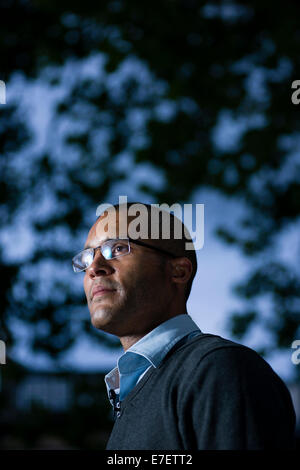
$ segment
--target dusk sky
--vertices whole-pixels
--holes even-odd
[[[231,200],[210,189],[203,188],[195,193],[191,202],[195,204],[204,204],[204,219],[205,235],[203,248],[197,252],[198,260],[198,271],[188,303],[188,312],[202,331],[214,333],[232,339],[227,324],[230,312],[243,304],[231,291],[232,285],[242,279],[251,266],[251,261],[240,254],[236,247],[232,247],[220,241],[214,234],[214,230],[218,224],[234,227],[238,218],[245,210],[245,206],[236,200]],[[7,88],[7,99],[19,101],[35,132],[35,140],[20,153],[19,163],[24,169],[29,166],[35,151],[52,145],[53,130],[68,124],[52,122],[52,108],[57,99],[65,94],[68,81],[75,80],[80,67],[80,76],[85,73],[90,76],[103,69],[101,54],[86,61],[86,68],[73,64],[66,64],[61,85],[50,92],[50,88],[43,81],[27,83],[17,74]],[[128,199],[151,203],[158,202],[147,198],[137,190],[138,183],[151,180],[155,186],[163,184],[163,177],[151,164],[145,163],[135,166],[129,151],[121,155],[116,160],[118,167],[123,166],[128,170],[128,179],[112,188],[106,200],[98,203],[108,202],[113,204],[117,202],[120,195],[126,195]],[[122,349],[112,351],[95,344],[84,335],[79,335],[76,346],[66,353],[63,367],[81,369],[109,369],[115,366],[117,358],[122,354]],[[17,230],[2,230],[1,237],[7,248],[7,254],[13,258],[20,257],[26,258],[34,241],[28,222],[31,208],[25,207]],[[235,148],[239,143],[240,137],[248,126],[261,126],[259,119],[249,122],[236,122],[227,112],[222,112],[213,132],[214,145],[220,148]],[[30,354],[26,345],[29,332],[21,325],[16,323],[15,327],[19,335],[19,345],[14,351],[10,351],[11,356],[32,367],[46,367],[50,360],[44,355]],[[135,70],[151,89],[152,78],[146,67],[133,60],[132,64],[123,65],[121,71],[110,78],[110,86],[117,94],[118,84]],[[293,265],[300,253],[298,227],[294,226],[285,237],[289,250],[283,240],[278,240],[279,250],[275,256],[289,256]],[[271,364],[282,377],[288,379],[293,375],[293,365],[290,359],[291,353],[278,352],[269,359]],[[271,336],[261,329],[254,327],[241,342],[255,348],[272,341]],[[174,111],[172,103],[164,101],[158,108],[161,118],[168,120]],[[55,210],[50,193],[40,199],[37,211]],[[141,131],[145,117],[137,114],[131,117],[134,129],[139,129],[139,139],[143,139]],[[96,208],[90,208],[86,216],[92,226],[96,216]],[[79,278],[75,279],[70,270],[70,281],[80,289]],[[71,164],[76,155],[68,154],[64,164]],[[162,83],[156,84],[157,94],[164,88]],[[60,136],[58,131],[56,144],[59,149]],[[82,233],[82,246],[88,234]],[[15,244],[18,238],[22,232],[22,242]],[[87,307],[80,315],[89,315]],[[269,303],[264,299],[265,311]],[[106,137],[102,135],[104,146]],[[65,266],[66,272],[71,267]],[[75,318],[79,312],[74,312]],[[262,92],[258,87],[257,92]]]

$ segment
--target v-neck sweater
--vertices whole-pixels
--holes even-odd
[[[121,403],[119,416],[115,421],[106,449],[111,450],[152,450],[271,449],[291,449],[294,445],[295,413],[289,392],[285,384],[266,361],[253,350],[245,346],[228,340],[216,335],[202,333],[186,343],[175,345],[157,368],[151,367],[134,388]]]

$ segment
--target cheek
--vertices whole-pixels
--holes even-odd
[[[119,292],[120,297],[130,298],[133,299],[141,289],[144,284],[143,273],[140,266],[136,264],[132,264],[128,262],[116,267],[114,274],[114,280],[120,289]]]
[[[131,272],[131,274],[128,285],[140,296],[146,297],[150,297],[153,302],[156,299],[164,289],[165,283],[165,278],[160,266],[154,265],[149,264],[146,270],[144,262],[142,265],[136,266],[135,270]]]
[[[85,274],[83,281],[83,285],[86,296],[88,297],[89,288],[89,284],[87,274]]]

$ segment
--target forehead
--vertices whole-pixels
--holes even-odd
[[[113,209],[109,209],[102,214],[96,221],[90,230],[86,241],[85,246],[96,246],[107,239],[116,238],[123,238],[128,236],[128,225],[134,217],[129,215],[124,211],[118,211]]]

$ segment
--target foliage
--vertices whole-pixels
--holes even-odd
[[[91,223],[95,208],[126,184],[130,193],[133,182],[142,189],[144,198],[171,203],[188,201],[199,187],[208,187],[245,202],[244,217],[235,228],[219,227],[217,232],[225,241],[235,244],[252,260],[254,270],[241,283],[237,293],[245,300],[245,319],[234,316],[232,326],[234,333],[245,333],[251,320],[262,323],[274,334],[274,346],[286,348],[299,333],[299,269],[293,255],[291,260],[282,259],[278,250],[279,241],[286,231],[299,228],[300,185],[299,140],[299,109],[291,103],[291,82],[298,78],[300,35],[298,25],[300,6],[292,0],[278,5],[266,1],[238,2],[221,1],[204,2],[172,0],[145,2],[106,1],[101,3],[93,1],[7,0],[1,3],[2,26],[0,36],[1,78],[9,84],[23,77],[25,90],[34,80],[56,94],[44,145],[30,148],[29,139],[33,132],[29,117],[23,118],[9,106],[0,109],[1,195],[1,219],[4,227],[12,226],[18,219],[23,227],[22,213],[27,211],[26,224],[35,230],[35,245],[23,259],[10,260],[2,254],[1,286],[6,286],[0,332],[11,344],[15,341],[12,318],[31,325],[33,347],[50,353],[55,357],[69,348],[83,327],[103,341],[90,327],[88,319],[75,321],[78,306],[84,305],[84,299],[65,267],[76,246],[80,246]],[[272,320],[266,324],[262,312],[251,309],[253,299],[271,293]],[[220,131],[227,122],[237,131],[221,140]],[[46,198],[50,198],[53,206],[47,207]]]

